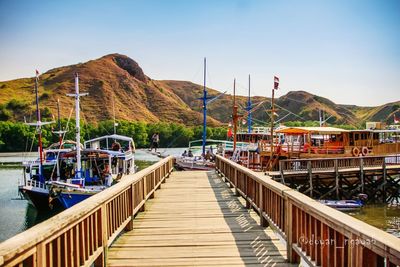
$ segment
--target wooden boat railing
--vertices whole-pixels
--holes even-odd
[[[236,192],[245,199],[247,208],[253,207],[260,214],[260,224],[264,226],[268,224],[278,232],[286,242],[289,262],[299,262],[300,257],[311,266],[393,266],[400,265],[400,239],[341,212],[328,207],[306,196],[259,173],[254,172],[218,155],[216,161],[217,171],[234,187]]]
[[[135,174],[128,175],[115,185],[101,192],[47,220],[7,240],[0,244],[0,266],[89,266],[105,266],[105,260],[108,248],[116,237],[125,229],[131,229],[133,217],[141,210],[143,210],[146,200],[153,197],[155,190],[159,188],[173,168],[173,157],[170,156],[155,164]]]
[[[295,172],[304,172],[320,170],[326,170],[332,171],[344,169],[357,169],[371,167],[382,167],[390,165],[400,165],[400,155],[389,155],[387,156],[377,156],[355,157],[326,158],[312,159],[299,159],[281,160],[279,163],[280,167],[280,171],[284,173]]]

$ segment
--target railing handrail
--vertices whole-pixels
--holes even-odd
[[[100,208],[104,204],[113,200],[117,195],[125,190],[129,187],[135,184],[148,175],[159,169],[164,165],[172,161],[174,157],[170,156],[136,173],[127,175],[118,183],[102,191],[54,216],[49,219],[30,228],[25,231],[14,236],[0,244],[0,265],[20,254],[24,251],[34,247],[40,243],[45,241],[54,239],[54,236],[65,230],[65,228],[70,228],[89,215]]]
[[[319,161],[336,160],[340,160],[359,159],[364,159],[377,158],[400,157],[400,154],[390,154],[392,155],[373,156],[352,157],[337,157],[331,158],[333,157],[327,158],[311,158],[293,159],[283,159],[279,161],[286,162],[291,162],[296,161],[300,162],[315,161]]]
[[[281,197],[286,200],[290,199],[291,202],[296,204],[304,210],[310,215],[320,219],[331,227],[351,239],[353,234],[362,241],[369,242],[366,247],[374,251],[380,251],[379,255],[383,257],[390,256],[391,259],[395,258],[400,263],[400,239],[386,232],[332,208],[324,205],[321,203],[301,193],[296,190],[279,183],[273,180],[269,177],[259,173],[257,173],[227,159],[217,155],[217,168],[219,168],[218,160],[227,164],[228,164],[235,169],[243,173],[255,181],[276,193]],[[284,229],[279,229],[285,234]]]

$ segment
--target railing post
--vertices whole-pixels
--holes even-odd
[[[238,186],[238,172],[236,168],[234,170],[234,194],[235,196],[239,196],[239,193],[237,188]]]
[[[247,209],[250,209],[251,208],[251,204],[248,198],[248,184],[249,180],[247,175],[245,174],[243,174],[244,180],[244,190],[243,190],[246,205],[245,203],[245,205]]]
[[[262,183],[259,183],[259,210],[260,222],[260,226],[265,227],[269,226],[267,221],[264,217],[263,212],[264,214],[264,198],[263,187]]]
[[[153,190],[153,188],[151,188],[152,183],[153,184],[155,185],[155,179],[156,175],[160,175],[161,171],[160,169],[156,169],[158,170],[154,171],[148,175],[146,176],[146,180],[149,179],[150,181],[150,188],[147,188],[147,182],[146,185],[146,192],[149,192]],[[153,193],[152,192],[149,196],[149,199],[153,199],[154,197],[154,190]]]
[[[293,214],[293,206],[290,202],[288,198],[284,197],[285,199],[285,204],[286,206],[284,215],[286,219],[286,231],[285,229],[286,235],[286,242],[287,258],[290,263],[296,263],[297,261],[297,255],[295,251],[293,249],[293,244],[297,244],[296,235],[296,228],[297,226],[296,221],[297,223],[296,218]]]
[[[130,217],[131,217],[130,221],[125,228],[128,232],[129,231],[133,230],[134,211],[135,207],[134,206],[134,192],[135,192],[134,188],[134,184],[131,184],[130,189],[131,187],[131,195],[130,197],[131,205],[130,209],[131,208],[129,212],[130,212]]]
[[[45,266],[46,264],[45,252],[45,247],[44,243],[40,242],[36,247],[36,252],[37,266]]]
[[[146,182],[146,177],[145,175],[141,181],[142,183],[141,189],[140,187],[142,194],[142,201],[144,202],[141,208],[140,209],[141,212],[145,211],[145,205],[147,204],[145,204],[147,187]]]
[[[107,209],[107,205],[105,202],[101,207],[101,218],[99,222],[102,225],[100,225],[102,241],[102,246],[103,252],[96,260],[95,259],[94,266],[99,267],[105,267],[107,264],[108,244],[108,230],[109,232],[108,226]]]

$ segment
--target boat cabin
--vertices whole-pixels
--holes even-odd
[[[332,154],[337,154],[337,156],[354,156],[381,155],[399,153],[399,145],[400,141],[399,136],[400,130],[348,130],[332,127],[290,127],[276,131],[284,136],[279,145],[284,153],[297,152],[301,154],[305,157],[311,157],[315,156],[322,157],[325,155],[332,158]],[[303,155],[308,153],[308,156]]]

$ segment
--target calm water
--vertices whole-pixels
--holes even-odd
[[[38,214],[35,209],[19,197],[17,188],[18,184],[18,180],[22,177],[22,169],[8,169],[0,169],[0,242],[5,240],[52,216],[54,214]],[[368,205],[358,212],[348,214],[361,220],[386,231],[400,238],[400,206],[378,205]],[[136,163],[140,169],[147,167],[160,159],[156,156],[151,154],[144,150],[136,150]],[[35,154],[26,155],[12,153],[0,154],[0,162],[19,162],[23,160],[29,160],[37,158]],[[179,155],[183,152],[184,148],[173,148],[169,149],[160,149],[161,155]]]

